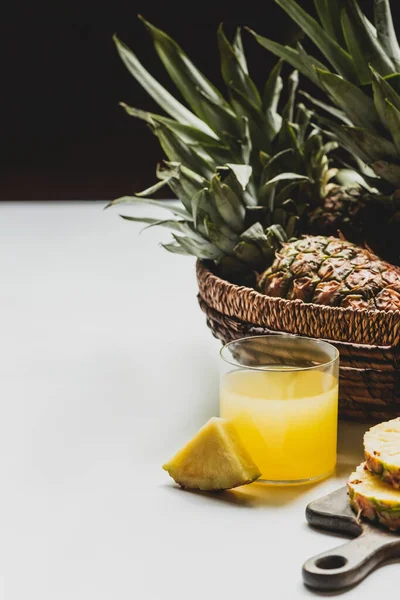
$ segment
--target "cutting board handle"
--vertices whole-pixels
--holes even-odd
[[[377,529],[369,528],[358,537],[330,551],[323,553],[308,560],[303,566],[303,579],[306,585],[315,589],[324,590],[339,590],[354,585],[363,579],[374,568],[386,560],[400,556],[399,538],[388,537],[387,532]]]

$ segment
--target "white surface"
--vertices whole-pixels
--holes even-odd
[[[113,210],[104,212],[100,203],[4,203],[0,205],[0,579],[0,598],[7,600],[156,600],[269,598],[275,600],[318,596],[302,586],[301,565],[307,558],[344,542],[334,536],[313,531],[305,524],[304,511],[306,503],[339,487],[360,458],[362,426],[342,426],[338,475],[314,487],[273,489],[256,486],[212,498],[176,489],[160,465],[211,416],[218,413],[218,343],[211,336],[197,302],[193,259],[168,254],[158,246],[161,231],[151,230],[138,236],[140,226],[122,221]],[[391,564],[370,575],[364,582],[346,594],[346,599],[369,599],[392,594],[398,578],[398,564]]]

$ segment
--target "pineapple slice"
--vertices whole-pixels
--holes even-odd
[[[241,441],[239,435],[231,422],[221,418],[211,418],[200,430],[190,442],[183,448],[168,462],[162,466],[181,487],[195,489],[214,491],[229,489],[253,482],[260,477],[261,473]]]
[[[364,434],[364,450],[366,463],[369,470],[380,477],[384,482],[388,483],[397,489],[400,489],[400,417],[386,422],[382,423],[373,427]]]
[[[379,477],[370,472],[367,468],[365,463],[361,463],[351,475],[348,482],[347,482],[351,506],[355,512],[372,521],[378,521],[390,530],[395,531],[400,529],[400,492],[388,484],[383,482]]]

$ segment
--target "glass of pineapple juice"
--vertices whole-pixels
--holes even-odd
[[[261,471],[261,481],[266,483],[285,484],[308,483],[328,476],[335,469],[337,440],[339,353],[335,347],[323,341],[291,335],[268,335],[240,339],[229,343],[221,349],[222,366],[220,384],[220,416],[233,421],[243,442]]]

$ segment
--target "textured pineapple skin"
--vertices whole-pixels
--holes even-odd
[[[304,232],[314,235],[336,236],[340,233],[346,239],[358,245],[366,245],[382,259],[396,265],[400,265],[400,210],[392,207],[391,202],[383,203],[380,197],[367,193],[356,187],[350,188],[335,186],[320,203],[317,207],[308,211],[303,228]]]
[[[259,290],[267,295],[317,304],[347,308],[379,310],[400,310],[400,268],[383,261],[367,249],[337,238],[320,236],[303,236],[303,238],[285,243],[276,255],[273,263],[259,278]]]
[[[398,492],[398,500],[379,498],[379,492],[374,496],[373,490],[366,493],[360,486],[365,478],[371,479],[376,477],[377,486],[381,485],[381,480],[373,474],[369,472],[365,463],[362,463],[350,477],[347,483],[350,505],[356,514],[373,522],[377,522],[392,531],[400,531],[400,492]]]
[[[384,432],[388,430],[395,435],[398,433],[399,442],[399,453],[400,451],[400,417],[380,424],[371,428],[364,436],[364,453],[366,465],[369,470],[380,478],[383,482],[387,483],[396,489],[400,489],[400,462],[396,466],[395,461],[385,454],[384,450],[379,443],[374,443],[374,439],[370,436],[382,430]]]

